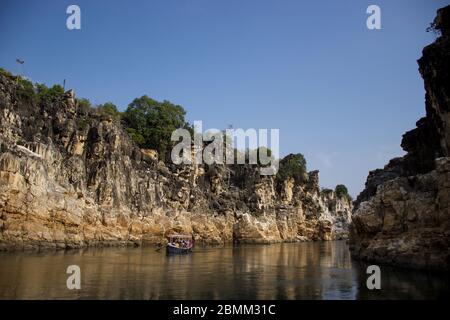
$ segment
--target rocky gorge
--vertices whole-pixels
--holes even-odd
[[[318,240],[346,239],[351,218],[352,203],[348,197],[339,196],[332,190],[320,190],[318,170],[307,173],[300,183],[291,178],[277,183],[274,176],[261,176],[258,167],[250,165],[175,165],[161,161],[153,150],[140,149],[125,130],[120,120],[96,110],[83,107],[71,89],[50,101],[38,103],[23,93],[24,89],[18,77],[0,73],[0,250],[10,250],[36,248],[72,248],[93,246],[162,244],[167,235],[175,232],[193,234],[197,242],[208,244],[241,243],[265,243]]]
[[[393,159],[382,169],[371,171],[367,179],[365,188],[356,199],[350,231],[351,248],[355,257],[370,261],[411,268],[435,270],[448,270],[450,266],[450,72],[450,5],[439,10],[432,26],[433,30],[440,35],[435,42],[424,48],[422,57],[418,61],[420,73],[424,80],[426,93],[425,98],[426,116],[419,120],[416,128],[404,134],[401,145],[406,152],[405,156]]]

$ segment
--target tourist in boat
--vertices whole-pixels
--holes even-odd
[[[170,253],[186,253],[191,252],[192,247],[193,249],[194,242],[191,235],[185,235],[175,234],[177,235],[172,235],[168,236],[167,252]]]

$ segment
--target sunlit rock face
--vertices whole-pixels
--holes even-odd
[[[177,166],[159,161],[156,151],[138,148],[123,129],[120,121],[92,110],[85,110],[78,104],[73,91],[68,92],[49,104],[39,105],[18,96],[19,87],[14,80],[0,74],[0,249],[44,248],[70,248],[101,245],[133,245],[163,243],[167,235],[174,232],[193,234],[197,242],[220,244],[233,241],[247,243],[269,243],[286,241],[346,239],[352,204],[346,199],[336,199],[334,192],[323,194],[319,191],[318,172],[311,172],[300,185],[291,180],[276,184],[274,176],[261,176],[256,166],[244,165],[203,165]]]
[[[424,49],[422,58],[418,61],[421,74],[424,80],[426,93],[426,116],[417,122],[417,128],[404,134],[402,142],[402,146],[407,153],[404,157],[392,159],[385,168],[370,172],[365,189],[357,198],[352,218],[351,233],[351,246],[356,257],[372,261],[415,268],[443,270],[448,270],[450,266],[450,146],[450,6],[439,10],[435,24],[441,35],[435,42]]]

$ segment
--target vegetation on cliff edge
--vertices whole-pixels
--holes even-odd
[[[278,182],[284,181],[290,178],[294,179],[296,183],[301,183],[305,182],[306,178],[307,167],[306,161],[304,157],[301,153],[295,154],[290,154],[285,157],[279,162],[279,168],[276,179],[277,177]]]
[[[171,135],[174,130],[181,128],[190,129],[190,125],[185,119],[186,112],[182,106],[176,105],[168,101],[159,102],[145,95],[141,97],[134,99],[123,114],[123,118],[126,124],[128,132],[134,141],[141,147],[157,150],[163,160],[169,158],[172,144]]]
[[[352,201],[352,199],[350,195],[346,186],[342,184],[338,184],[335,188],[335,192],[337,197],[340,198],[346,198],[350,201]]]

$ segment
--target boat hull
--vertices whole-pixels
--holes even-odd
[[[166,249],[166,253],[169,254],[186,254],[192,252],[192,247],[186,248],[182,248],[169,245],[167,245]]]

